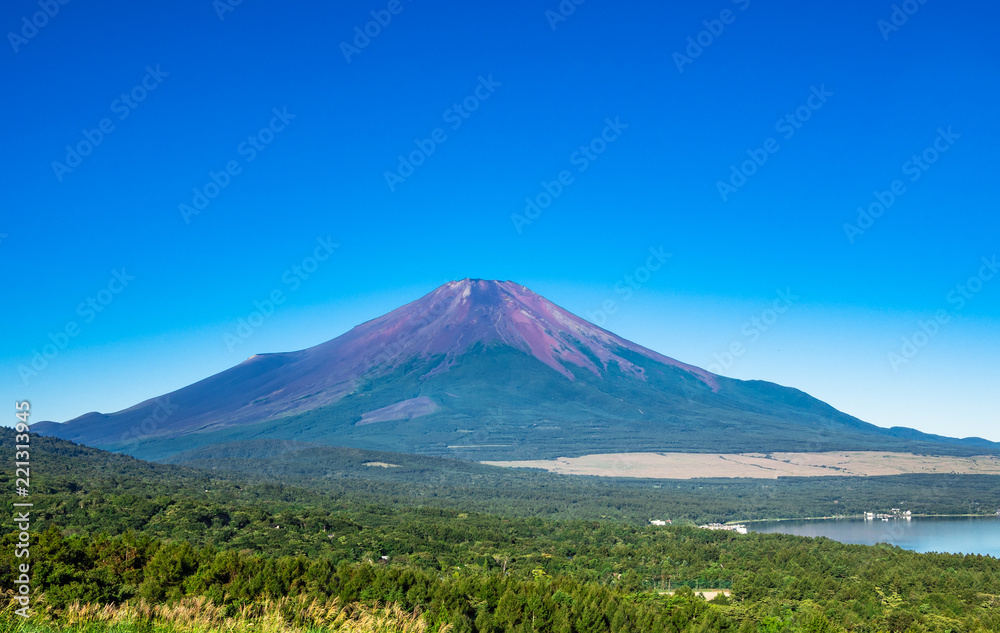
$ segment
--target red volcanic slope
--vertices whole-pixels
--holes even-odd
[[[643,370],[618,355],[619,347],[695,374],[714,389],[719,387],[714,374],[659,354],[608,332],[572,314],[523,286],[510,282],[465,279],[448,283],[422,298],[379,318],[357,327],[347,334],[327,344],[332,345],[353,336],[352,344],[371,349],[391,345],[394,339],[398,344],[389,354],[404,351],[390,362],[394,365],[417,354],[426,355],[444,354],[448,360],[439,370],[443,371],[474,342],[502,343],[530,354],[572,381],[573,375],[561,363],[570,363],[587,369],[598,375],[611,360],[617,362],[624,371],[642,379]],[[599,368],[584,352],[585,348],[605,366]]]
[[[232,368],[156,400],[150,400],[110,416],[92,413],[58,426],[58,436],[72,440],[85,425],[90,443],[124,441],[126,432],[159,410],[157,433],[185,432],[251,422],[330,405],[352,391],[358,378],[370,373],[382,374],[416,357],[445,356],[434,372],[447,371],[473,344],[503,344],[528,353],[572,381],[575,377],[563,364],[573,364],[599,375],[609,362],[616,362],[622,371],[644,380],[643,370],[619,355],[625,349],[691,373],[715,390],[719,388],[716,376],[700,368],[681,363],[612,334],[572,314],[517,283],[466,279],[447,283],[422,298],[366,323],[328,342],[297,352],[256,355]],[[104,418],[103,439],[93,439],[96,417]],[[55,425],[40,422],[37,431],[53,432]],[[604,367],[599,367],[591,358],[597,358]]]

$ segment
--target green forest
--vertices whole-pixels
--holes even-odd
[[[0,557],[6,599],[0,631],[349,631],[554,632],[809,631],[1000,631],[1000,561],[990,557],[913,553],[890,545],[864,546],[775,534],[738,534],[697,529],[695,521],[826,514],[834,501],[848,512],[883,509],[907,500],[914,510],[976,512],[997,508],[998,477],[977,476],[802,480],[732,483],[717,481],[598,481],[422,458],[387,469],[357,466],[372,454],[347,451],[273,461],[255,473],[239,470],[237,454],[216,462],[233,470],[209,470],[144,462],[53,439],[32,436],[32,618],[15,616],[12,588],[22,560],[14,557],[17,532],[6,533]],[[648,526],[649,518],[673,518],[675,526]],[[707,588],[726,590],[709,600],[695,594]],[[12,472],[0,478],[11,490]]]

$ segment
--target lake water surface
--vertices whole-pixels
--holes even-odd
[[[845,543],[870,545],[881,542],[889,543],[905,549],[921,552],[940,552],[989,555],[1000,559],[1000,517],[915,517],[910,520],[894,519],[888,521],[856,519],[811,520],[747,523],[749,530],[757,532],[774,532],[813,537],[822,536]]]

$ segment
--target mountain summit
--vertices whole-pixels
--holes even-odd
[[[586,369],[596,376],[607,370],[609,363],[615,363],[625,372],[639,379],[643,378],[643,368],[617,354],[621,349],[634,352],[656,361],[681,368],[696,376],[714,389],[718,384],[714,375],[702,369],[676,361],[623,339],[572,314],[526,288],[511,281],[465,279],[447,283],[424,297],[380,318],[357,327],[350,334],[362,330],[368,338],[360,341],[360,345],[385,351],[385,358],[393,367],[417,354],[426,357],[443,354],[446,360],[435,371],[445,371],[473,345],[505,345],[530,355],[571,380],[575,377],[566,366],[571,365]]]
[[[728,452],[789,450],[910,449],[962,452],[995,446],[983,440],[952,440],[905,429],[882,429],[855,419],[797,390],[763,382],[730,380],[655,352],[603,330],[516,283],[465,278],[445,284],[425,296],[317,346],[296,352],[255,355],[233,368],[179,390],[113,414],[90,413],[63,424],[41,422],[32,427],[37,432],[151,459],[162,459],[196,447],[252,439],[288,439],[323,444],[479,459],[556,457],[598,452],[687,450]]]

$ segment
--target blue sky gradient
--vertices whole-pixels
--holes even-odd
[[[8,121],[0,225],[0,267],[7,308],[1,317],[0,370],[6,400],[31,399],[36,421],[118,410],[228,368],[255,353],[299,349],[327,340],[451,280],[467,277],[512,279],[627,338],[721,374],[793,385],[872,423],[999,440],[1000,275],[992,272],[1000,226],[995,195],[998,170],[1000,47],[994,33],[1000,6],[969,1],[892,3],[697,2],[675,7],[651,2],[490,2],[464,7],[421,1],[281,4],[246,0],[234,6],[209,0],[101,5],[16,0],[2,10]],[[232,339],[240,323],[277,290],[284,300],[248,337]],[[671,255],[656,271],[642,272],[652,247]],[[768,313],[780,290],[795,297],[787,311]],[[873,206],[879,217],[859,219],[858,208]],[[526,198],[550,205],[526,211]]]

